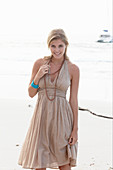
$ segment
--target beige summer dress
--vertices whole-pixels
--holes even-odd
[[[69,145],[68,142],[70,136],[72,131],[73,121],[73,113],[70,105],[66,98],[66,94],[67,90],[70,85],[70,77],[68,69],[67,60],[65,60],[61,69],[59,73],[59,76],[57,80],[56,91],[56,96],[54,100],[52,101],[48,100],[48,99],[45,92],[44,77],[40,78],[39,85],[40,89],[38,93],[38,97],[35,108],[33,116],[24,142],[21,150],[18,162],[19,166],[20,165],[24,168],[34,169],[43,168],[47,168],[58,169],[59,167],[60,166],[68,164],[72,167],[76,166],[77,152],[78,142],[77,142],[73,145]],[[49,98],[53,98],[54,94],[55,81],[56,77],[52,83],[50,75],[46,75],[46,83],[47,91]]]

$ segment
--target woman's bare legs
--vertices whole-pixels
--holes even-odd
[[[71,167],[68,163],[67,165],[59,166],[60,170],[71,170]]]
[[[46,168],[41,168],[39,169],[34,169],[37,170],[46,170]]]
[[[59,169],[62,170],[71,170],[71,167],[68,163],[67,165],[59,166]],[[34,169],[37,170],[46,170],[46,168],[41,168],[39,169]]]

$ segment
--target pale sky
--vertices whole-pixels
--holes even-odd
[[[0,35],[17,36],[26,36],[39,35],[43,37],[47,36],[50,31],[55,28],[63,28],[65,32],[69,35],[83,35],[83,36],[87,35],[89,36],[93,34],[94,35],[99,34],[103,29],[107,29],[111,30],[112,20],[112,0],[55,0],[57,1],[51,0],[1,0],[0,3]]]

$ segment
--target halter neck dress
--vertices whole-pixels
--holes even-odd
[[[18,164],[22,166],[24,168],[34,169],[43,168],[47,168],[58,169],[60,165],[61,166],[68,164],[70,164],[71,168],[76,166],[77,153],[78,143],[77,141],[74,145],[69,145],[68,142],[70,136],[72,131],[73,123],[73,113],[70,105],[66,98],[66,93],[70,84],[70,77],[68,69],[67,60],[65,60],[60,70],[58,80],[57,78],[56,91],[56,96],[54,100],[52,101],[48,100],[48,99],[45,92],[44,77],[40,78],[39,85],[40,89],[38,93],[38,100],[37,98],[35,109],[31,120],[30,125],[23,144],[22,147],[19,157]],[[49,98],[53,98],[56,77],[52,83],[51,78],[47,73],[46,77],[46,81],[47,93],[49,97]],[[49,72],[50,74],[50,69]]]

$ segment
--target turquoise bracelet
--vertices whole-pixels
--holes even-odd
[[[39,87],[38,83],[36,86],[34,83],[34,79],[31,84],[32,87],[36,89],[40,88]]]

